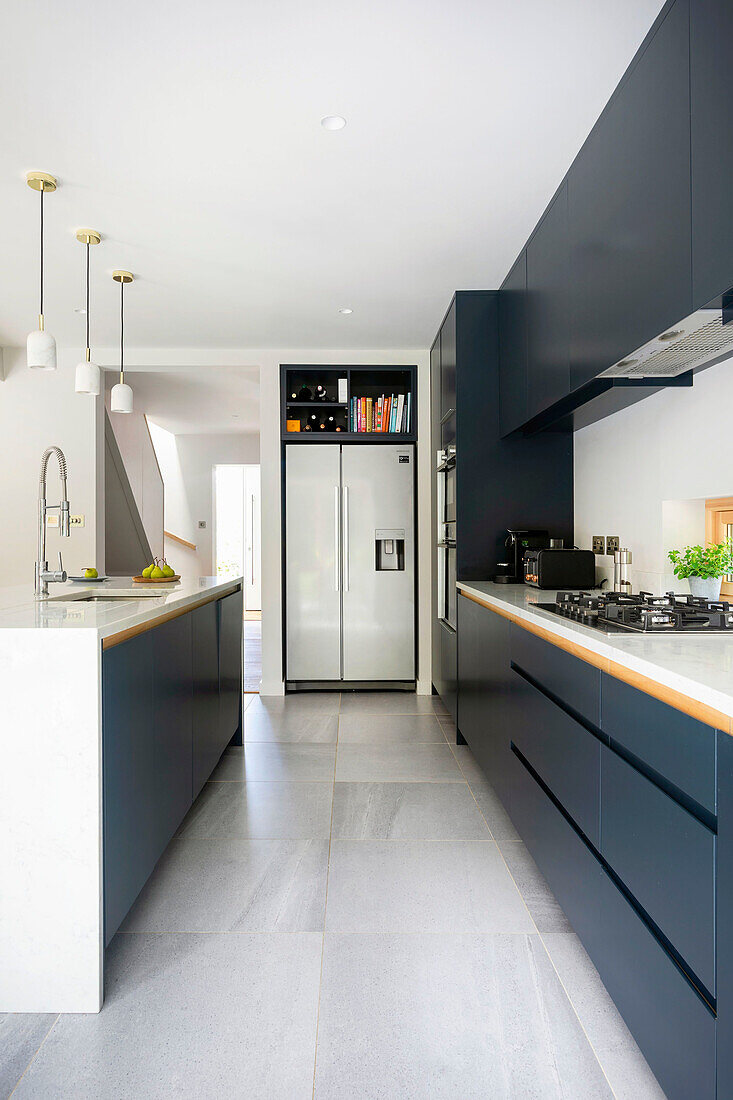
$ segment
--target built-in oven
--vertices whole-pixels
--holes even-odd
[[[437,556],[438,560],[437,579],[437,599],[438,617],[452,630],[456,631],[457,606],[456,573],[456,452],[455,445],[451,445],[444,450],[438,453],[437,474]]]

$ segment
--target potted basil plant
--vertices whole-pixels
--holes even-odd
[[[709,600],[719,600],[723,576],[733,573],[733,540],[727,540],[718,544],[711,544],[705,547],[699,545],[689,546],[681,550],[670,551],[668,555],[674,566],[674,573],[677,578],[689,580],[690,590],[694,596],[700,596]]]

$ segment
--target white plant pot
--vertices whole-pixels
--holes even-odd
[[[719,600],[720,596],[722,582],[722,578],[703,578],[696,576],[689,576],[689,582],[690,590],[693,596],[702,597],[709,600]]]

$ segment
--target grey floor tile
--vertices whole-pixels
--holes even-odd
[[[250,713],[257,713],[266,712],[271,715],[284,713],[293,714],[335,714],[339,713],[341,696],[340,692],[302,692],[279,696],[271,696],[257,695],[248,709]]]
[[[340,716],[338,727],[339,744],[350,743],[444,743],[445,738],[437,717],[432,714],[423,714],[383,715],[347,713]]]
[[[270,713],[263,709],[258,708],[244,714],[244,737],[246,742],[336,743],[338,730],[338,715],[302,712],[284,711],[277,713]]]
[[[279,839],[328,839],[330,832],[332,797],[332,784],[321,782],[259,782],[248,783],[226,782],[207,783],[182,824],[177,835],[189,839],[208,839],[229,837]]]
[[[489,782],[489,779],[475,758],[470,748],[466,745],[459,745],[455,744],[455,739],[451,738],[451,745],[454,755],[465,777],[469,783],[476,782]]]
[[[468,784],[494,838],[501,848],[505,843],[514,843],[521,839],[503,805],[494,790],[488,782],[471,779]]]
[[[448,746],[444,744],[349,744],[339,745],[336,764],[336,780],[358,782],[440,781],[463,782],[464,778]]]
[[[436,716],[437,717],[446,740],[452,744],[456,744],[457,729],[456,725],[450,715],[438,713]]]
[[[491,835],[467,785],[458,783],[340,783],[335,784],[333,812],[333,836],[339,838],[399,840],[408,839],[444,840],[491,840]]]
[[[501,852],[540,933],[573,932],[572,927],[533,859],[522,842],[504,842],[501,847]]]
[[[443,704],[438,697],[418,695],[412,692],[396,692],[344,692],[341,696],[341,714],[433,714],[444,710]]]
[[[174,840],[168,847],[121,927],[121,932],[317,932],[323,929],[328,860],[328,840]]]
[[[320,1007],[315,1100],[341,1100],[345,1097],[398,1097],[402,1100],[609,1100],[613,1097],[599,1065],[537,936],[471,935],[406,936],[360,935],[326,935]]]
[[[225,754],[211,776],[211,781],[333,781],[336,746],[327,744],[293,744],[260,742],[246,744]]]
[[[241,1096],[307,1100],[311,1097],[322,940],[322,936],[117,935],[107,954],[106,1004],[100,1014],[62,1015],[16,1092],[14,1100],[106,1100],[192,1098],[199,1100],[241,1100]]]
[[[576,935],[572,933],[551,933],[542,935],[546,948],[613,1089],[617,1100],[664,1100],[664,1094],[601,980],[590,958]]]
[[[56,1014],[14,1013],[1,1013],[0,1018],[0,1096],[8,1098],[56,1020]]]
[[[326,927],[331,932],[492,932],[525,933],[534,931],[534,925],[495,844],[491,842],[435,841],[364,841],[332,840],[331,845]]]

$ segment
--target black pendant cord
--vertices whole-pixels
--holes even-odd
[[[43,316],[44,304],[44,206],[44,189],[41,185],[40,194],[40,315]]]
[[[121,294],[120,305],[120,384],[124,383],[124,361],[123,357],[124,341],[124,281],[122,278],[120,281]]]
[[[86,251],[86,351],[90,352],[90,244],[87,240]]]

